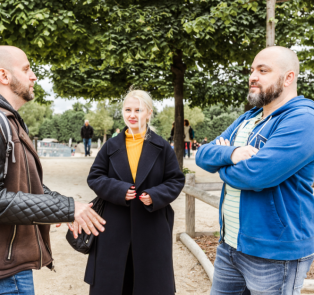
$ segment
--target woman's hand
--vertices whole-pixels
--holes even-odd
[[[136,197],[136,191],[134,189],[136,188],[133,186],[127,191],[126,195],[125,200],[129,201],[135,199]]]
[[[149,194],[145,193],[144,191],[140,197],[139,195],[140,202],[141,200],[144,204],[144,205],[148,206],[152,204],[153,202]]]

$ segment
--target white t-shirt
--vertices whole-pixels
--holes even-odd
[[[184,134],[185,136],[184,141],[186,142],[190,142],[190,137],[189,132],[190,126],[184,126]]]

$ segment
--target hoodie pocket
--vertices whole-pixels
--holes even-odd
[[[271,191],[271,198],[272,196],[271,202],[274,213],[274,217],[277,222],[277,223],[281,225],[281,227],[285,228],[286,227],[280,218],[278,213],[274,199],[273,191]]]
[[[276,206],[274,200],[273,189],[265,189],[259,192],[254,192],[254,195],[250,193],[246,193],[243,190],[243,195],[241,195],[240,214],[240,233],[248,236],[254,238],[266,240],[271,240],[275,241],[280,239],[286,227],[284,223],[278,214]]]

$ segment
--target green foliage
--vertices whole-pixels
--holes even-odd
[[[195,131],[195,139],[200,143],[206,136],[209,142],[213,140],[229,127],[233,122],[235,120],[243,113],[243,108],[236,108],[232,107],[226,108],[219,105],[208,107],[203,110],[203,112],[205,117],[203,122],[197,124],[194,129]]]
[[[192,173],[194,173],[196,172],[189,169],[190,168],[183,167],[182,171],[184,175]]]
[[[168,139],[170,136],[172,125],[174,121],[174,107],[166,106],[163,110],[156,115],[156,120],[151,124],[156,128],[156,132],[165,139]]]
[[[190,125],[191,125],[193,129],[194,127],[192,126],[196,126],[199,122],[200,123],[204,121],[204,115],[201,109],[197,107],[191,108],[190,108],[186,105],[185,104],[184,111],[184,118],[189,120]]]
[[[53,138],[59,140],[60,136],[60,119],[61,115],[60,114],[56,114],[50,119],[48,119],[46,118],[41,125],[39,129],[39,139],[48,138]]]
[[[171,131],[173,122],[174,122],[174,107],[166,106],[163,110],[156,115],[156,120],[152,122],[152,126],[156,127],[156,132],[165,139],[169,139]],[[184,108],[185,119],[188,119],[193,129],[197,124],[203,122],[204,118],[204,115],[201,109],[197,107],[193,108],[190,108],[186,105]]]
[[[58,140],[61,142],[68,142],[71,137],[74,142],[82,141],[81,140],[81,127],[83,126],[85,118],[85,113],[82,111],[67,110],[60,116],[59,125],[59,135]]]
[[[220,233],[221,232],[218,231],[214,232],[213,236],[214,234],[214,237],[219,238],[220,237]]]
[[[38,104],[43,105],[49,105],[54,101],[46,100],[46,98],[49,94],[37,83],[35,83],[34,86],[34,90],[35,100]]]
[[[111,129],[114,123],[114,122],[108,110],[108,104],[107,100],[102,102],[98,102],[96,111],[91,111],[86,115],[86,119],[88,119],[91,126],[93,126],[95,133],[99,134],[104,136],[104,141],[106,140],[106,136],[107,132]]]
[[[52,116],[53,111],[52,110],[50,105],[41,105],[37,103],[37,98],[36,101],[32,101],[25,104],[19,109],[19,113],[28,127],[30,137],[32,138],[39,135],[39,130],[40,126],[43,122],[46,119],[50,119]]]
[[[191,2],[175,1],[126,1],[118,4],[113,1],[106,1],[98,12],[99,19],[103,32],[102,39],[97,39],[100,56],[90,55],[82,62],[73,64],[68,68],[53,67],[54,90],[62,97],[83,97],[95,100],[121,98],[130,85],[138,85],[152,94],[155,100],[173,96],[174,91],[173,68],[175,55],[183,51],[182,61],[186,68],[184,84],[184,98],[190,102],[192,106],[204,106],[218,103],[239,105],[246,99],[249,67],[256,53],[265,47],[265,33],[266,1],[230,0],[226,1],[206,0]],[[277,45],[290,46],[312,41],[313,30],[305,25],[313,16],[305,12],[309,4],[304,1],[302,5],[296,0],[277,4],[276,11],[276,39]],[[311,88],[305,93],[312,99],[312,83],[307,83],[306,87]],[[300,90],[306,81],[300,80]],[[91,1],[91,5],[96,4],[97,0]],[[298,9],[303,12],[298,15]]]
[[[123,119],[122,108],[122,102],[118,103],[110,103],[107,107],[108,113],[109,111],[109,116],[112,118],[114,123],[113,124],[111,130],[106,134],[111,134],[115,133],[116,129],[119,128],[121,132],[122,130],[125,126],[125,123]]]
[[[24,50],[35,65],[48,63],[52,65],[54,89],[62,98],[83,97],[96,100],[121,98],[131,84],[139,85],[153,94],[154,98],[159,99],[173,96],[174,57],[178,52],[183,51],[183,62],[186,67],[184,87],[184,98],[188,100],[195,106],[204,106],[220,102],[226,104],[239,104],[245,100],[249,65],[258,51],[265,47],[265,33],[266,1],[232,0],[209,0],[185,1],[179,0],[149,0],[144,1],[130,0],[121,2],[93,0],[64,0],[30,1],[10,0],[2,3],[0,11],[0,44],[8,44],[18,46]],[[313,46],[314,28],[311,0],[292,0],[276,4],[276,41],[277,45],[289,46],[301,44]],[[313,49],[305,49],[300,56],[304,62],[302,68],[313,68]],[[312,98],[312,83],[308,83],[306,92]]]
[[[68,142],[71,137],[74,142],[82,141],[80,133],[81,128],[84,124],[85,114],[83,111],[67,110],[62,115],[58,114],[54,115],[51,119],[45,119],[41,125],[39,131],[40,139],[47,138],[54,138],[61,142]]]

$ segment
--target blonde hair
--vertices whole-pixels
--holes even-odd
[[[148,113],[151,112],[152,112],[150,118],[146,121],[147,132],[149,128],[151,128],[150,123],[153,116],[153,102],[152,98],[148,92],[141,90],[130,90],[124,98],[123,104],[123,108],[127,99],[131,97],[134,98],[138,99],[140,104],[140,108],[142,108],[143,105],[146,108]],[[132,130],[128,125],[123,116],[124,121],[127,126],[129,127],[129,131],[134,135]],[[139,122],[140,133],[144,131],[140,129],[142,125],[140,121]],[[147,139],[148,132],[145,133],[145,139]]]

